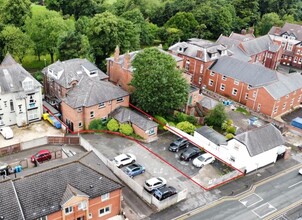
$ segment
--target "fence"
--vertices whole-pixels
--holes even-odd
[[[162,201],[158,201],[152,194],[150,194],[144,190],[142,185],[139,184],[127,175],[120,169],[111,161],[98,151],[87,141],[82,137],[80,137],[80,143],[82,147],[83,147],[88,151],[93,151],[102,161],[109,169],[125,183],[139,196],[144,200],[150,205],[154,205],[158,210],[162,210],[185,199],[187,195],[187,191],[186,189],[179,192],[174,196],[168,198]]]

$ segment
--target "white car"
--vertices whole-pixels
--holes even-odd
[[[136,161],[136,159],[135,155],[128,153],[126,154],[122,154],[115,157],[113,161],[118,168],[119,166],[119,168],[123,166],[127,165]]]
[[[153,177],[153,178],[146,180],[144,184],[144,189],[148,191],[148,192],[152,192],[153,190],[166,185],[167,181],[164,178],[160,177]]]
[[[3,135],[4,139],[9,139],[13,138],[13,132],[11,128],[9,127],[3,126],[5,127],[0,127],[0,133]]]
[[[302,174],[302,168],[301,169],[300,168],[298,172],[301,176]]]
[[[215,161],[215,157],[208,153],[204,153],[193,160],[193,165],[197,167],[202,167],[206,165],[214,162]]]

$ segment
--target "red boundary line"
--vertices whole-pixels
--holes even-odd
[[[244,175],[244,173],[238,169],[227,163],[225,161],[209,152],[207,152],[211,154],[227,165],[236,170],[240,172],[240,175],[231,178],[213,186],[208,188],[203,186],[199,183],[197,182],[188,175],[183,172],[177,168],[160,156],[141,143],[141,142],[131,137],[122,134],[118,132],[113,132],[105,130],[85,130],[77,132],[71,131],[65,123],[63,122],[51,112],[48,108],[43,105],[43,108],[47,110],[50,115],[51,115],[59,121],[71,134],[86,133],[95,133],[97,132],[106,133],[123,137],[136,142],[137,143],[142,147],[164,162],[184,176],[190,180],[197,185],[205,190],[211,190],[217,187],[227,183],[231,181]],[[147,116],[158,123],[159,124],[163,126],[166,126],[155,118],[137,107],[129,103],[130,106],[135,109]],[[186,139],[188,139],[173,129],[174,128],[169,127],[171,130],[180,136]],[[203,150],[205,149],[198,144],[193,141],[189,140],[191,142]]]

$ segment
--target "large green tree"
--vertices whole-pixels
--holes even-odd
[[[4,46],[3,53],[3,55],[7,53],[9,53],[13,55],[18,57],[21,63],[24,57],[30,48],[32,48],[33,44],[29,36],[22,32],[21,29],[14,26],[9,25],[5,27],[4,28],[0,34],[0,39]]]
[[[134,88],[133,97],[136,104],[145,111],[154,114],[165,114],[171,110],[183,107],[186,102],[188,96],[189,86],[179,70],[176,67],[176,62],[172,56],[160,51],[156,48],[148,48],[137,54],[132,64],[134,70],[131,84]]]
[[[122,18],[116,16],[109,12],[103,12],[105,13],[95,15],[91,20],[88,35],[90,43],[93,49],[97,65],[101,65],[104,60],[111,55],[117,45],[120,45],[121,52],[123,53],[129,50],[135,50],[139,48],[139,34],[133,23]]]
[[[260,17],[259,8],[259,0],[233,0],[232,3],[234,6],[238,17],[237,22],[237,29],[247,28],[256,25],[256,24]]]
[[[227,114],[226,114],[224,105],[221,103],[220,103],[216,105],[215,108],[208,113],[205,118],[205,124],[210,125],[208,126],[213,126],[217,128],[221,128],[223,123],[227,120]]]
[[[281,26],[283,25],[283,21],[282,21],[277,13],[271,12],[273,13],[264,14],[261,19],[258,23],[256,27],[257,28],[256,30],[257,34],[264,35],[268,33],[272,26]]]
[[[14,25],[17,27],[22,27],[26,18],[31,16],[31,7],[30,9],[31,4],[30,0],[6,0],[1,10],[1,16],[4,24],[9,24]]]

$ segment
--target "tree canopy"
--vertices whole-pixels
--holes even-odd
[[[216,105],[214,109],[209,112],[205,118],[205,124],[210,125],[208,126],[213,126],[217,128],[221,128],[223,123],[226,119],[227,121],[227,114],[226,114],[224,105],[221,103],[220,103]]]
[[[165,53],[156,48],[148,48],[137,54],[132,64],[134,69],[133,78],[130,84],[135,88],[133,94],[134,100],[138,106],[147,112],[157,114],[165,114],[171,110],[183,107],[187,99],[189,88],[188,84],[181,74],[181,73],[176,67],[176,62],[172,56]]]
[[[3,7],[1,11],[1,17],[3,21],[4,24],[14,25],[18,27],[22,27],[24,24],[25,19],[31,16],[31,12],[30,8],[31,4],[30,0],[7,0],[3,5]]]

